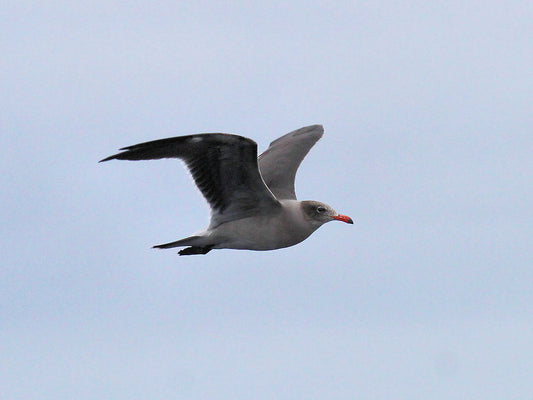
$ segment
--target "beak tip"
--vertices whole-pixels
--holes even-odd
[[[338,214],[337,216],[333,217],[336,220],[344,222],[350,224],[354,224],[353,219],[345,215]]]

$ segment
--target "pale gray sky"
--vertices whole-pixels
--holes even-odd
[[[527,399],[533,397],[533,258],[531,248],[533,233],[533,100],[533,5],[528,1],[374,2],[214,2],[69,2],[61,0],[45,2],[18,1],[0,6],[2,59],[0,71],[0,207],[2,230],[0,245],[0,398],[5,399],[475,399]],[[296,181],[299,198],[322,200],[354,219],[355,225],[328,224],[297,247],[270,252],[214,251],[205,256],[179,257],[172,251],[155,251],[149,246],[184,237],[206,226],[209,210],[182,165],[172,161],[96,163],[120,147],[151,139],[216,130],[252,137],[263,151],[271,140],[294,129],[316,123],[324,124],[325,135],[303,163]]]

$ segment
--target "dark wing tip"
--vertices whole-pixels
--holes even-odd
[[[107,157],[97,162],[99,162],[99,163],[108,161],[116,158],[116,155],[112,155],[112,156]]]
[[[122,160],[132,160],[130,161],[167,158],[182,158],[187,155],[187,152],[202,151],[211,145],[219,145],[239,141],[257,145],[253,140],[240,136],[232,134],[216,133],[202,133],[200,134],[188,135],[156,140],[137,144],[121,148],[119,153],[112,155],[101,160],[98,162],[105,162],[113,159]]]

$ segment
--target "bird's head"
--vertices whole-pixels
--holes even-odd
[[[331,207],[327,204],[316,201],[302,201],[302,209],[304,214],[306,218],[319,226],[323,224],[334,220],[341,221],[346,223],[353,224],[353,220],[348,216],[339,214]]]

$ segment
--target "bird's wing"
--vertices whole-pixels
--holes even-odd
[[[324,131],[322,125],[313,125],[298,129],[283,136],[272,142],[267,150],[260,155],[258,161],[260,172],[265,183],[273,194],[279,199],[296,199],[294,184],[297,170],[300,164],[311,148],[322,136]]]
[[[143,143],[123,148],[121,152],[100,161],[106,161],[114,159],[123,160],[143,160],[167,158],[177,158],[183,160],[191,173],[196,184],[212,208],[211,220],[211,226],[215,226],[228,221],[247,217],[252,215],[273,212],[281,206],[263,181],[258,169],[257,154],[257,145],[253,140],[236,135],[217,133],[208,133],[162,139]]]

